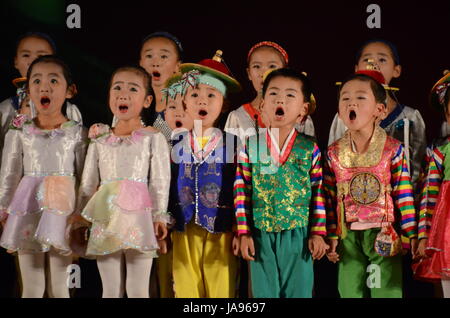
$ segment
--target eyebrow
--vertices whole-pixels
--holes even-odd
[[[299,91],[293,88],[287,88],[286,91],[293,91],[297,92]]]
[[[138,87],[140,87],[140,85],[136,83],[132,82],[128,82],[127,84]],[[124,84],[124,82],[122,81],[117,81],[113,83],[113,85],[120,84]]]

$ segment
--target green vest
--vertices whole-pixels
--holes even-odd
[[[296,138],[292,149],[287,160],[283,165],[279,166],[272,163],[269,150],[267,146],[266,134],[259,134],[259,144],[257,147],[256,140],[257,136],[253,136],[249,138],[247,148],[249,151],[249,158],[252,168],[252,203],[254,226],[262,231],[271,232],[279,232],[285,230],[289,230],[300,227],[304,227],[308,225],[311,194],[310,172],[312,163],[311,161],[315,143],[299,133]]]
[[[443,162],[444,172],[444,180],[450,180],[450,142],[448,142],[448,143],[442,146],[438,147],[444,156]]]

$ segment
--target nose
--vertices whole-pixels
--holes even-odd
[[[128,95],[123,92],[122,91],[118,97],[119,102],[120,101],[124,101],[128,99]]]
[[[50,88],[50,87],[48,83],[49,82],[43,81],[41,85],[40,86],[40,92],[49,92]]]

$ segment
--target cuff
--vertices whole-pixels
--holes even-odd
[[[155,211],[152,214],[153,218],[153,222],[158,222],[163,223],[167,225],[170,225],[174,223],[174,220],[172,216],[169,212]]]

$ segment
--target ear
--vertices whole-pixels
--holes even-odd
[[[401,73],[401,65],[397,65],[394,67],[393,78],[396,78],[400,77]]]
[[[145,98],[144,103],[144,108],[149,108],[153,100],[153,96],[149,95]]]
[[[77,93],[77,89],[75,84],[70,85],[67,89],[66,95],[66,99],[69,99],[75,97]]]
[[[357,63],[354,68],[355,73],[356,72],[359,71],[359,68]]]
[[[248,79],[251,81],[250,74],[250,70],[247,66],[246,70]]]
[[[376,105],[376,109],[375,114],[376,118],[383,119],[384,119],[384,115],[386,111],[386,107],[385,105],[381,103],[377,103]]]
[[[301,123],[305,118],[308,114],[309,106],[310,108],[310,103],[306,102],[302,104],[301,107],[299,115],[297,118],[296,122],[299,123]]]
[[[180,71],[181,61],[179,60],[176,65],[175,68],[174,74],[176,74],[180,73]]]
[[[14,59],[14,66],[17,70],[18,69],[17,64],[18,63],[17,60],[17,56],[15,56]]]

